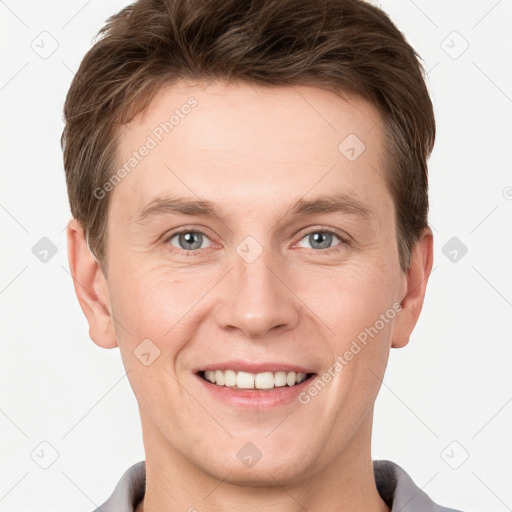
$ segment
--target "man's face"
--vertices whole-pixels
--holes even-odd
[[[160,91],[143,117],[139,116],[120,133],[117,170],[137,152],[137,163],[113,190],[108,215],[108,279],[106,283],[116,339],[140,409],[146,451],[177,464],[187,463],[217,478],[254,484],[299,481],[340,459],[368,449],[373,406],[386,365],[401,302],[407,290],[406,276],[399,267],[393,202],[384,182],[383,124],[376,110],[363,100],[348,96],[349,102],[328,91],[311,87],[261,87],[245,84],[179,85]],[[284,377],[274,372],[298,369],[314,375],[297,386],[281,386],[268,390],[235,390],[205,381],[201,371],[217,369],[275,374],[256,379],[265,386]],[[162,204],[170,198],[212,202],[219,214],[181,214]],[[327,211],[304,206],[327,197],[338,200],[338,208]],[[163,125],[177,111],[171,125]]]

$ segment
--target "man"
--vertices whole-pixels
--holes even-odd
[[[110,498],[97,510],[122,512],[259,510],[300,511],[447,511],[430,500],[395,463],[370,459],[373,409],[391,347],[405,347],[419,316],[432,263],[432,232],[428,226],[427,163],[436,136],[433,110],[416,54],[387,16],[373,5],[357,0],[298,1],[292,0],[227,1],[140,0],[109,19],[101,37],[84,58],[66,99],[63,144],[67,186],[73,218],[68,226],[69,261],[79,302],[88,321],[92,340],[104,349],[118,346],[139,406],[146,459],[127,470]]]

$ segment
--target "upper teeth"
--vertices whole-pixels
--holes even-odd
[[[242,389],[270,389],[275,387],[292,386],[305,380],[308,374],[304,373],[288,372],[282,371],[274,372],[264,372],[255,374],[241,371],[237,372],[230,370],[223,371],[219,370],[213,371],[205,371],[204,375],[207,380],[220,386],[232,387],[235,386]]]

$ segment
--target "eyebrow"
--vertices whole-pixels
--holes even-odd
[[[354,194],[342,192],[325,195],[311,199],[301,198],[294,203],[289,214],[295,216],[311,216],[317,214],[329,214],[340,213],[359,216],[366,219],[374,218],[371,210],[359,199]],[[142,208],[135,218],[135,223],[145,224],[151,217],[174,214],[174,215],[201,216],[222,218],[222,213],[218,205],[208,200],[169,196],[159,196]]]

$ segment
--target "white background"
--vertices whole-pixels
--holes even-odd
[[[437,142],[430,164],[430,221],[435,233],[435,260],[422,315],[408,347],[392,351],[388,370],[376,405],[373,458],[397,461],[436,502],[467,511],[512,511],[512,347],[510,329],[512,314],[512,251],[510,221],[512,217],[512,71],[512,0],[450,1],[403,0],[379,2],[424,59],[437,117]],[[2,61],[0,70],[1,146],[0,222],[2,237],[0,284],[1,335],[0,381],[0,511],[90,511],[105,501],[126,468],[144,458],[138,411],[117,349],[101,350],[89,338],[87,324],[74,293],[66,253],[65,226],[70,216],[60,146],[63,103],[75,70],[107,17],[126,5],[126,1],[4,1],[0,2]],[[47,237],[58,247],[56,255],[44,264],[31,251],[40,238]],[[454,236],[467,246],[468,253],[453,263],[441,249]],[[51,463],[52,449],[42,443],[46,441],[59,455],[49,469],[41,469],[33,452],[41,454],[39,464]],[[43,59],[32,48],[44,45],[47,50],[58,43],[55,53]]]

